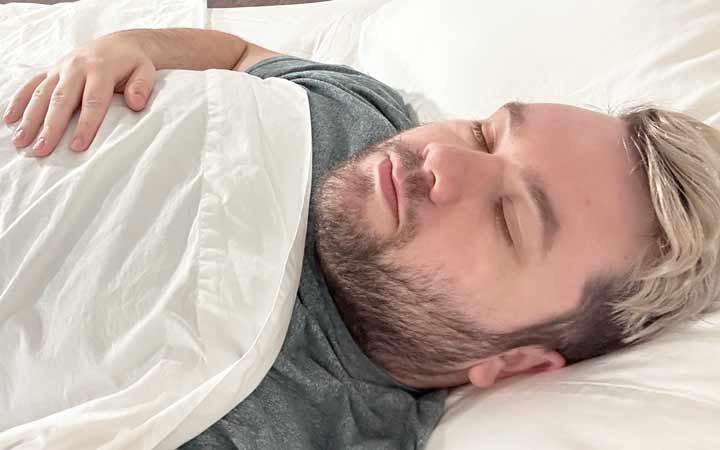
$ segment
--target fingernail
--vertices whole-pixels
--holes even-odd
[[[35,145],[33,147],[33,151],[37,153],[42,151],[44,149],[46,142],[45,138],[44,137],[40,137],[42,138],[39,138]]]
[[[79,151],[82,150],[82,140],[79,136],[74,138],[70,146],[71,149],[75,151]]]
[[[25,134],[25,133],[24,129],[20,128],[21,129],[18,129],[12,138],[12,142],[16,142],[24,138]]]
[[[5,112],[3,116],[4,119],[8,119],[11,115],[13,111],[12,108],[8,108]]]

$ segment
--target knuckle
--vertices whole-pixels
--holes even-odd
[[[77,53],[69,56],[66,62],[66,67],[71,70],[74,71],[93,70],[106,64],[107,58],[102,56],[83,54],[85,53]]]
[[[67,97],[67,96],[64,90],[58,89],[56,90],[55,90],[51,96],[51,102],[55,104],[60,104],[65,102]]]
[[[99,96],[93,94],[86,96],[83,100],[83,106],[85,107],[92,108],[96,108],[100,107],[103,103],[103,101]]]
[[[37,87],[33,92],[33,97],[38,98],[42,97],[44,95],[45,91],[43,87]]]
[[[72,68],[80,68],[84,66],[87,58],[83,55],[79,54],[74,54],[70,56],[69,56],[66,62],[66,66]]]
[[[85,62],[85,67],[89,70],[94,70],[98,69],[106,64],[106,60],[104,57],[96,56],[92,56],[94,57],[87,58]]]

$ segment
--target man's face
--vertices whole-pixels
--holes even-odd
[[[619,119],[580,108],[554,104],[510,104],[499,109],[478,128],[473,121],[454,121],[434,123],[411,129],[358,155],[328,176],[317,205],[319,231],[318,246],[325,273],[336,271],[340,286],[347,277],[349,290],[366,302],[374,288],[390,290],[393,300],[379,307],[378,316],[396,309],[407,310],[413,302],[412,280],[423,283],[422,291],[453,293],[443,305],[484,330],[495,333],[508,332],[541,322],[578,307],[584,282],[590,274],[608,269],[620,271],[630,266],[648,240],[653,214],[638,157],[623,147],[624,125]],[[407,327],[431,327],[436,318],[418,314]],[[390,196],[384,195],[383,186],[390,186]],[[386,183],[390,172],[394,186]],[[346,271],[340,265],[360,269]],[[382,273],[394,274],[383,279]]]

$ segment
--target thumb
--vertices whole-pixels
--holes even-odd
[[[151,93],[154,82],[155,72],[154,66],[149,63],[142,63],[133,71],[125,85],[124,94],[125,100],[128,106],[135,111],[140,111],[144,108]]]

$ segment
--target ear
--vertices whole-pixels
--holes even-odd
[[[491,386],[498,380],[522,373],[537,373],[555,370],[565,366],[565,360],[558,352],[535,346],[525,346],[513,349],[480,361],[468,369],[468,380],[477,387],[484,388]]]

